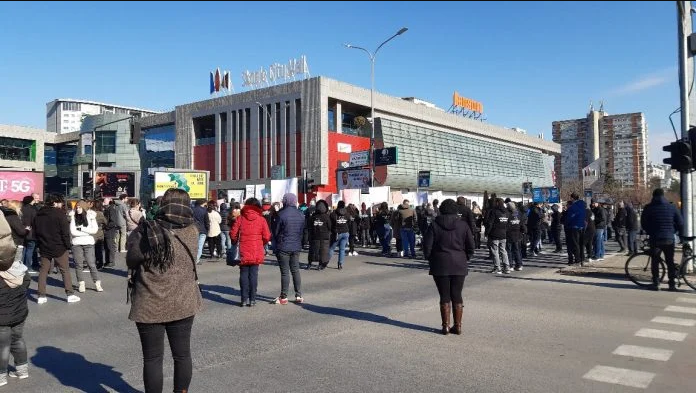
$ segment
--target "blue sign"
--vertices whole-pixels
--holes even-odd
[[[431,187],[430,186],[430,171],[419,171],[418,176],[418,187],[425,188]]]
[[[552,187],[543,187],[539,188],[533,188],[533,193],[532,201],[536,203],[560,203],[560,199],[559,192],[558,188]]]
[[[373,151],[374,161],[374,166],[380,166],[393,165],[398,163],[398,152],[397,147],[390,147],[388,148],[376,149]]]

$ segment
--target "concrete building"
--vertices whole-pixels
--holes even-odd
[[[47,109],[46,114],[47,121],[46,126],[46,131],[59,134],[80,131],[84,116],[105,114],[108,113],[120,115],[131,116],[138,118],[157,113],[159,112],[137,108],[116,105],[84,100],[66,99],[56,99],[46,104]]]
[[[601,164],[603,174],[610,174],[614,179],[625,187],[642,186],[647,185],[647,162],[646,158],[648,154],[647,135],[647,127],[643,113],[635,113],[610,115],[602,111],[590,111],[586,118],[558,121],[552,122],[552,129],[553,141],[561,144],[561,159],[556,161],[555,170],[560,183],[582,179],[582,169],[598,159],[602,159]]]
[[[304,169],[315,182],[317,192],[337,192],[337,170],[342,162],[348,161],[351,151],[370,150],[370,125],[363,120],[370,117],[370,90],[323,77],[313,78],[177,106],[174,111],[142,118],[143,138],[153,159],[168,160],[172,155],[175,168],[209,170],[211,175],[211,189],[244,189],[244,185],[270,183],[271,167],[283,164],[286,177],[301,177]],[[552,174],[547,165],[548,155],[558,155],[561,151],[559,144],[532,137],[498,126],[470,119],[396,97],[375,93],[375,144],[376,148],[397,146],[399,154],[399,164],[375,168],[375,186],[387,185],[394,189],[416,190],[418,170],[431,170],[431,189],[459,193],[480,194],[486,191],[519,196],[523,182],[530,181],[536,186],[553,186]],[[167,150],[175,140],[174,152]]]

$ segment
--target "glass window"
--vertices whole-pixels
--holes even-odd
[[[80,103],[72,102],[63,102],[62,105],[62,109],[65,111],[81,111],[81,105]]]
[[[96,154],[101,154],[116,153],[116,131],[98,131],[96,134]]]
[[[6,160],[25,161],[29,161],[36,162],[36,141],[23,139],[0,137],[0,159]]]
[[[328,113],[328,130],[331,131],[337,131],[336,127],[335,116],[335,109],[333,108],[329,108]]]

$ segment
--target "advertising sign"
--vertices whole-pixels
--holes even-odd
[[[208,172],[180,171],[182,172],[155,172],[155,197],[162,196],[170,188],[176,188],[181,189],[189,193],[191,199],[207,199],[208,195]]]
[[[430,171],[419,171],[418,176],[418,187],[425,188],[431,187],[430,186]]]
[[[136,179],[135,172],[98,172],[96,174],[96,197],[118,197],[123,194],[127,194],[130,197],[137,197],[135,187]],[[83,172],[83,196],[88,197],[91,193],[93,187],[90,172]]]
[[[24,197],[35,193],[39,194],[41,200],[44,199],[44,172],[20,171],[0,171],[0,199],[16,200],[21,201]]]
[[[364,189],[370,187],[370,179],[371,171],[368,169],[360,169],[354,170],[337,171],[337,186],[338,190],[349,189]]]
[[[523,193],[523,195],[531,195],[532,193],[532,182],[524,182],[522,187]]]
[[[458,107],[470,110],[479,113],[483,113],[483,106],[480,102],[467,98],[461,96],[455,91],[453,95],[453,101],[452,105]]]
[[[388,148],[378,149],[374,150],[374,165],[377,166],[393,165],[398,163],[398,151],[397,147],[390,147]]]
[[[369,165],[369,151],[368,150],[364,151],[351,152],[350,156],[349,167],[361,167]]]
[[[560,199],[559,192],[558,188],[552,187],[545,187],[541,188],[533,188],[533,194],[532,200],[536,203],[560,203]]]

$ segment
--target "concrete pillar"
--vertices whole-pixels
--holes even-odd
[[[281,160],[275,164],[280,165],[285,165],[286,177],[289,173],[288,169],[290,164],[287,161],[287,152],[288,146],[287,142],[288,128],[288,124],[286,124],[286,114],[289,109],[289,107],[285,105],[285,102],[281,102],[280,105],[280,148]]]
[[[290,122],[289,126],[290,144],[289,148],[290,150],[290,160],[286,173],[294,175],[297,169],[296,164],[297,145],[296,132],[297,128],[296,121],[296,100],[292,99],[287,109],[290,110]]]
[[[342,105],[340,101],[339,100],[336,104],[335,113],[335,120],[336,130],[338,133],[342,133]]]
[[[227,175],[225,180],[230,180],[234,179],[234,175],[232,172],[233,142],[232,144],[233,139],[232,132],[233,129],[232,124],[232,111],[226,111],[226,117],[227,119],[225,132],[227,141],[223,147],[226,151],[226,160],[223,164],[227,169],[226,171]]]
[[[220,113],[216,113],[215,116],[215,173],[216,171],[215,178],[216,181],[221,181],[221,172],[222,167],[221,158],[222,136],[221,123],[221,117]]]
[[[259,106],[253,105],[250,111],[250,119],[247,119],[251,127],[250,144],[250,152],[246,153],[250,156],[251,167],[250,180],[256,180],[260,179],[260,173],[261,165],[259,151],[261,144],[260,137]]]
[[[246,146],[247,141],[246,136],[246,122],[250,120],[246,118],[246,111],[243,109],[239,112],[240,116],[239,139],[240,143],[239,152],[240,152],[239,159],[240,157],[239,166],[240,175],[239,179],[247,179],[246,174],[246,158],[248,153]]]

